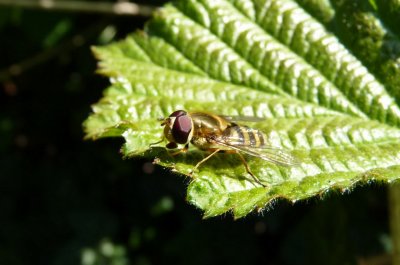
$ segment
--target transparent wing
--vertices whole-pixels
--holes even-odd
[[[283,149],[266,146],[258,147],[244,146],[240,146],[231,144],[221,141],[216,141],[218,145],[222,146],[226,148],[235,150],[253,156],[260,158],[264,160],[278,165],[285,166],[296,166],[300,164],[299,160],[288,151]]]

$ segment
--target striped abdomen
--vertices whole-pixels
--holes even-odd
[[[229,127],[224,131],[223,138],[225,142],[229,144],[238,146],[242,146],[261,147],[265,145],[265,135],[260,131],[259,130],[250,128],[246,126],[241,126],[234,124],[233,125]]]

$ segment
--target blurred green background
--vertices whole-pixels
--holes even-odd
[[[279,201],[267,211],[234,221],[230,215],[204,220],[201,212],[185,202],[185,189],[189,180],[158,167],[154,168],[149,160],[137,159],[123,160],[119,152],[122,139],[101,140],[94,142],[83,140],[82,123],[90,112],[90,105],[98,100],[109,81],[95,73],[96,62],[90,50],[90,45],[102,45],[122,38],[131,32],[143,28],[148,16],[128,16],[47,10],[0,6],[0,264],[52,264],[56,265],[77,264],[135,264],[139,265],[166,264],[389,264],[390,242],[388,228],[387,195],[385,186],[373,184],[360,187],[342,196],[339,192],[326,194],[322,197],[292,205],[284,201]],[[149,5],[160,6],[163,1],[141,1]]]

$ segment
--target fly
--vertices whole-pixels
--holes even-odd
[[[190,143],[199,149],[211,153],[196,164],[190,174],[191,174],[203,163],[220,151],[237,154],[240,158],[247,172],[253,179],[257,183],[266,187],[251,171],[243,155],[244,154],[260,158],[266,161],[283,166],[291,166],[297,164],[296,158],[287,151],[266,145],[266,137],[261,131],[249,127],[236,124],[234,120],[249,121],[255,121],[259,118],[248,117],[240,117],[236,119],[234,117],[222,116],[205,112],[187,112],[183,110],[177,110],[171,114],[166,118],[161,120],[164,127],[164,138],[169,142],[165,145],[169,149],[176,149],[180,144],[184,147],[172,154],[175,155],[188,150]]]

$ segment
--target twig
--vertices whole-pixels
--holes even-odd
[[[66,53],[73,49],[81,46],[87,42],[87,40],[98,34],[108,23],[105,21],[101,21],[94,24],[85,29],[80,33],[75,35],[70,39],[60,44],[49,49],[46,49],[36,54],[31,57],[17,63],[15,63],[6,68],[0,70],[0,81],[6,81],[10,79],[15,76],[17,76],[30,69],[45,62],[46,62],[63,53]]]
[[[133,15],[150,16],[156,7],[148,5],[141,5],[125,1],[116,3],[102,2],[71,1],[53,0],[0,0],[0,6],[9,6],[26,8],[41,9],[74,12],[107,13],[105,14],[120,15]]]

